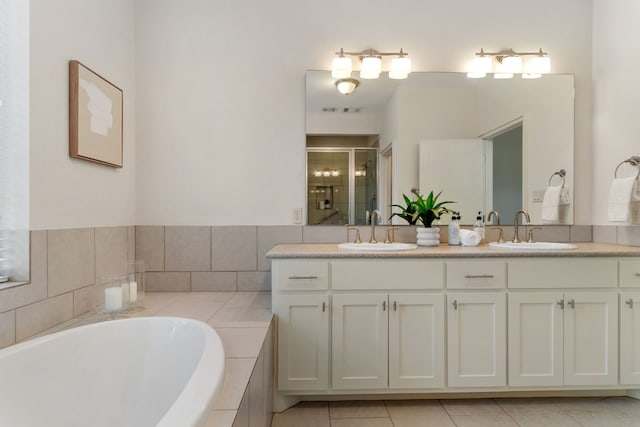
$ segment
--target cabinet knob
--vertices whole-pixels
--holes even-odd
[[[629,299],[625,302],[628,306],[629,304],[629,308],[633,308],[634,301],[632,300],[634,299]]]
[[[386,311],[386,301],[383,301],[382,305],[383,311]]]
[[[394,301],[393,304],[393,310],[396,311],[397,311],[397,301]]]
[[[567,302],[567,303],[571,309],[574,309],[575,307],[575,301],[576,300],[572,299]]]
[[[326,302],[323,301],[322,304],[322,312],[325,312],[326,310]]]
[[[564,308],[564,300],[559,300],[557,304],[558,304],[563,311]]]
[[[456,310],[458,309],[458,305],[457,300],[454,300],[452,303],[452,305],[455,311]]]
[[[318,277],[316,276],[302,276],[292,275],[294,276],[289,276],[289,279],[292,280],[311,280],[318,279]]]

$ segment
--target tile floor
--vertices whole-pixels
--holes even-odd
[[[543,426],[572,427],[589,426],[597,427],[640,426],[640,401],[625,397],[589,398],[527,398],[435,400],[323,402],[303,402],[279,414],[274,414],[271,427],[444,427],[452,426],[462,427]]]

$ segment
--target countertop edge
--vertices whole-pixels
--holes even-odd
[[[322,258],[334,259],[339,258],[390,258],[394,259],[447,258],[531,258],[554,257],[640,257],[640,247],[601,243],[575,243],[578,249],[558,250],[525,250],[493,248],[486,244],[476,247],[458,247],[446,245],[441,245],[437,247],[420,247],[416,249],[403,251],[358,251],[338,249],[337,244],[278,244],[265,254],[267,259]]]

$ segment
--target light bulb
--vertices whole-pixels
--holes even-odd
[[[339,79],[344,78],[348,78],[351,76],[352,68],[352,61],[350,57],[340,56],[333,59],[332,68],[332,78],[336,78]]]
[[[362,63],[362,67],[360,73],[360,77],[363,79],[374,79],[378,78],[382,68],[381,61],[379,57],[368,56],[363,58]]]

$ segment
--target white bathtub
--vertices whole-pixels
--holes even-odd
[[[0,350],[0,426],[22,427],[61,426],[67,427],[104,426],[115,427],[172,426],[199,426],[206,420],[212,400],[221,386],[224,373],[224,351],[218,334],[205,323],[189,319],[165,317],[146,317],[110,321],[78,327],[39,338]]]

